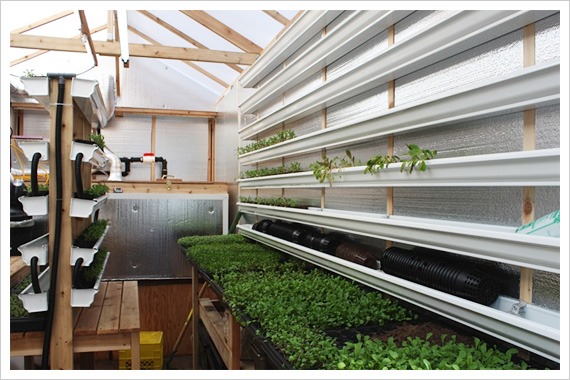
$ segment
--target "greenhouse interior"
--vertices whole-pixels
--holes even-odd
[[[345,378],[344,369],[357,378],[483,378],[568,378],[568,298],[568,240],[560,231],[568,229],[568,148],[568,86],[568,2],[395,3],[385,2],[97,2],[77,11],[77,2],[2,2],[2,172],[6,182],[10,170],[9,223],[7,186],[2,192],[2,251],[11,251],[2,257],[2,289],[9,297],[2,297],[2,378],[54,378],[53,370],[75,370],[56,374],[56,378],[264,378]]]

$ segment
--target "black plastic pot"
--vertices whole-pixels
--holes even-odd
[[[339,244],[335,251],[335,256],[373,269],[378,269],[377,261],[373,254],[371,250],[364,246],[348,242],[343,242]]]
[[[499,284],[497,280],[469,264],[463,264],[445,261],[409,250],[392,247],[385,250],[381,258],[381,269],[386,273],[463,298],[485,305],[491,305],[499,295]]]

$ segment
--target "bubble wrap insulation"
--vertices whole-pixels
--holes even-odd
[[[536,25],[536,40],[535,44],[536,62],[538,64],[555,60],[560,58],[560,14],[558,13],[537,22]]]
[[[426,29],[431,26],[438,23],[443,18],[448,16],[450,11],[440,11],[418,10],[408,16],[395,24],[395,34],[394,39],[395,43],[399,43],[414,34]]]
[[[41,137],[46,140],[49,140],[50,136],[50,119],[48,114],[44,111],[25,110],[23,121],[24,123],[24,134],[28,136],[37,136]],[[16,130],[16,126],[14,124],[13,129]]]
[[[313,132],[320,130],[323,126],[323,115],[321,111],[318,111],[303,118],[295,121],[291,122],[285,124],[284,129],[289,130],[294,130],[297,137]]]
[[[349,53],[327,66],[327,81],[331,81],[348,72],[360,65],[366,62],[371,58],[388,48],[387,32],[383,31],[354,49]]]
[[[536,135],[536,149],[560,148],[560,105],[540,108],[536,110],[536,127],[535,131]]]
[[[388,100],[387,85],[382,85],[329,108],[327,110],[327,127],[330,128],[354,124],[360,121],[369,119],[380,115],[388,109]]]
[[[326,208],[362,212],[385,214],[386,212],[386,188],[332,188],[327,188],[325,195],[325,204]]]
[[[395,105],[399,106],[424,99],[449,90],[458,89],[477,82],[492,78],[497,78],[506,74],[523,68],[523,55],[522,30],[516,31],[464,52],[453,56],[437,63],[400,78],[396,79],[395,98]]]

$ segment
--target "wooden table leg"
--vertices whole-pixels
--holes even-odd
[[[230,370],[240,370],[241,345],[240,326],[232,314],[230,312],[229,321],[229,337],[230,359]]]
[[[200,317],[199,308],[199,275],[198,271],[195,266],[192,266],[192,306],[193,310],[192,327],[192,367],[195,371],[199,369],[199,334],[198,330]]]
[[[131,335],[131,369],[134,370],[140,370],[140,336],[139,332],[132,332]]]

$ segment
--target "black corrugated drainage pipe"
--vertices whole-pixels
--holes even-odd
[[[382,269],[385,273],[411,281],[437,290],[476,302],[487,306],[493,303],[499,296],[499,284],[497,280],[469,264],[453,263],[446,260],[436,258],[410,250],[394,247],[384,250],[380,260]]]

